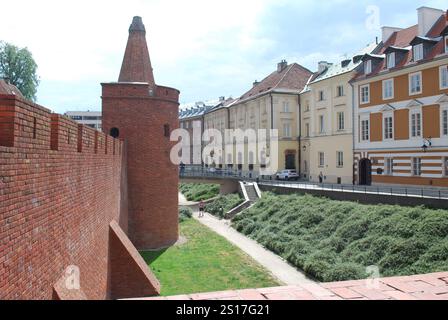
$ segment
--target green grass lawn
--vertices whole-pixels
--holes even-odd
[[[161,283],[162,287],[161,295],[166,296],[227,290],[278,286],[279,284],[266,270],[238,248],[233,245],[223,238],[193,219],[189,219],[181,223],[181,234],[188,239],[188,242],[180,246],[172,247],[162,252],[141,252],[142,256],[151,268]]]
[[[326,282],[367,278],[366,267],[374,265],[379,267],[381,276],[396,276],[448,271],[448,211],[430,209],[423,207],[411,207],[384,205],[365,205],[354,202],[336,201],[320,197],[293,195],[284,196],[271,193],[264,193],[262,199],[251,208],[233,219],[233,227],[260,243],[317,279]]]

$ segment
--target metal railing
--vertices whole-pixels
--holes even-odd
[[[283,187],[294,188],[306,190],[315,190],[339,192],[347,192],[363,194],[373,194],[387,196],[398,196],[423,198],[442,199],[448,200],[448,188],[442,188],[426,187],[422,188],[409,186],[394,186],[380,185],[368,186],[341,184],[314,183],[300,180],[294,181],[276,180],[274,176],[259,176],[254,172],[235,171],[231,170],[210,169],[198,167],[185,167],[180,170],[180,178],[202,178],[225,179],[230,179],[246,181],[254,181],[261,185],[265,185]]]

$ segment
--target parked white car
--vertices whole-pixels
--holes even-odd
[[[299,176],[296,170],[284,170],[276,174],[277,181],[278,180],[299,180]]]

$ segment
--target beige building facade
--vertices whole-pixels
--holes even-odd
[[[301,95],[301,122],[302,126],[301,139],[301,158],[302,162],[301,167],[302,178],[314,182],[337,184],[353,184],[353,107],[352,103],[353,89],[349,82],[353,77],[355,68],[360,65],[362,56],[366,53],[374,50],[377,45],[372,43],[351,59],[346,59],[336,64],[324,62],[319,62],[319,71],[312,77]]]

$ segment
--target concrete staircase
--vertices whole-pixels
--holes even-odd
[[[247,209],[253,205],[259,200],[261,196],[261,192],[258,187],[256,183],[239,182],[240,186],[239,187],[239,193],[243,196],[245,200],[242,204],[228,212],[226,215],[226,219],[231,219],[243,211]]]

